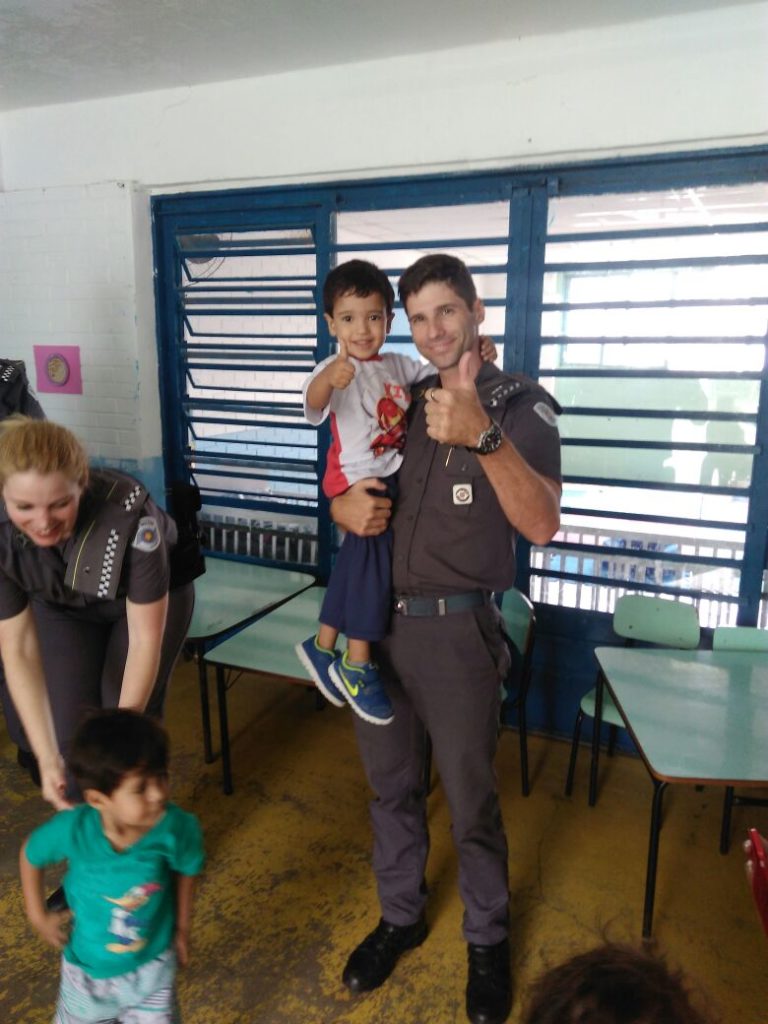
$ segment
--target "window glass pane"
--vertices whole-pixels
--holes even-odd
[[[682,484],[697,484],[748,487],[751,478],[752,456],[730,453],[716,453],[686,452],[660,448],[647,450],[632,448],[567,445],[562,450],[563,473],[575,477],[593,477],[652,483],[671,482]]]
[[[309,225],[293,228],[249,227],[205,233],[175,235],[181,276],[178,290],[185,389],[181,398],[187,433],[185,458],[202,495],[201,524],[211,544],[217,530],[216,549],[252,555],[250,536],[263,535],[263,511],[280,516],[282,508],[289,508],[296,524],[299,509],[314,513],[318,501],[316,432],[303,422],[301,386],[314,361],[317,327],[314,293],[316,268],[313,231]],[[249,538],[244,551],[231,546],[236,533]],[[306,519],[304,528],[313,528],[313,519]]]
[[[676,341],[649,341],[566,341],[542,345],[541,370],[556,369],[622,368],[627,369],[663,369],[687,372],[695,365],[700,377],[710,371],[733,371],[757,373],[762,371],[765,354],[765,341],[746,343],[712,343]]]
[[[576,438],[587,439],[630,437],[637,441],[659,441],[672,438],[677,443],[698,443],[707,440],[720,444],[740,444],[755,445],[755,422],[739,421],[726,422],[677,418],[671,420],[648,417],[593,416],[568,414],[561,416],[558,424],[562,439]]]
[[[338,213],[336,220],[336,263],[353,258],[367,259],[387,271],[395,290],[402,271],[422,256],[436,252],[446,252],[463,260],[471,269],[479,297],[487,303],[483,331],[494,337],[499,350],[498,363],[503,366],[503,339],[506,322],[507,273],[510,208],[509,201],[487,203]],[[415,348],[409,344],[410,332],[405,312],[398,305],[390,333],[390,343],[400,343],[399,350],[418,358]]]
[[[560,311],[545,311],[542,316],[542,335],[549,338],[566,336],[574,338],[585,337],[591,338],[648,337],[737,337],[750,336],[760,338],[764,336],[768,319],[768,303],[764,304],[720,307],[706,306],[643,308],[612,308]]]
[[[768,628],[768,570],[766,570],[763,575],[761,600],[760,600],[757,625],[762,628]],[[735,619],[732,624],[735,624]]]
[[[564,234],[669,228],[703,227],[707,228],[722,225],[765,223],[768,206],[768,183],[756,183],[730,186],[706,186],[657,192],[646,192],[592,195],[555,199],[550,203],[548,232],[550,236]]]
[[[644,516],[657,516],[666,515],[676,518],[713,521],[737,525],[746,523],[748,511],[748,497],[694,492],[671,492],[650,487],[637,488],[591,484],[571,483],[564,483],[562,502],[563,506],[586,511],[599,511],[609,516],[613,513],[626,513],[641,521]]]
[[[608,301],[641,302],[671,300],[699,300],[724,299],[733,300],[759,298],[765,299],[768,292],[767,271],[766,264],[741,264],[736,266],[721,265],[717,267],[676,269],[662,267],[646,270],[590,272],[576,270],[545,274],[543,300],[547,303],[581,304]],[[768,249],[768,235],[764,242]]]
[[[610,611],[623,586],[699,591],[714,597],[695,597],[704,625],[732,620],[739,579],[738,569],[717,562],[742,556],[743,533],[724,539],[719,524],[747,522],[748,497],[707,493],[710,488],[747,489],[751,481],[761,374],[765,363],[768,316],[768,232],[749,228],[768,222],[768,184],[552,199],[543,290],[541,379],[565,407],[560,426],[565,441],[563,453],[565,507],[593,512],[589,518],[566,512],[560,542],[570,547],[554,553],[558,568],[548,560],[552,550],[539,557],[543,576],[537,582],[542,599]],[[664,516],[708,523],[698,529],[659,525],[642,518]],[[604,558],[584,549],[591,545],[622,551]],[[578,478],[605,477],[606,485],[582,486]],[[584,578],[571,581],[546,576],[546,570]],[[635,482],[637,486],[611,487],[611,478]],[[682,562],[682,553],[704,561]],[[578,444],[605,439],[610,445]],[[651,549],[660,553],[653,561],[646,556]]]
[[[540,381],[558,400],[565,410],[572,405],[583,407],[616,408],[618,402],[623,409],[656,410],[754,412],[757,407],[760,382],[756,380],[722,379],[697,380],[693,378],[636,377],[622,378],[614,376],[594,377],[547,377],[543,375]]]
[[[412,207],[400,209],[389,209],[341,212],[337,221],[337,242],[340,246],[370,242],[411,242],[430,241],[430,249],[418,252],[408,263],[429,251],[436,250],[440,241],[448,239],[477,238],[489,238],[506,239],[509,232],[509,202],[502,201],[487,203],[470,203],[458,205]]]
[[[673,550],[710,557],[728,558],[735,557],[734,552],[740,551],[743,545],[744,531],[739,525],[703,526],[682,525],[674,522],[651,522],[640,517],[630,520],[612,518],[608,515],[584,515],[572,511],[563,513],[561,529],[555,539],[567,543],[581,542],[602,547],[641,548],[656,551],[664,551],[670,543],[677,545]]]

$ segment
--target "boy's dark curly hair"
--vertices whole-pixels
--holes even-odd
[[[113,708],[92,712],[80,725],[73,740],[67,760],[70,771],[82,790],[93,789],[110,796],[129,772],[138,771],[152,777],[162,776],[168,773],[169,745],[167,733],[158,721],[134,710]]]
[[[628,946],[616,944],[607,944],[576,956],[546,972],[534,984],[521,1024],[714,1024],[693,1006],[685,981],[680,973],[670,970],[662,959]]]

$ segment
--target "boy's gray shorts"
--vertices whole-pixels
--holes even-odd
[[[108,978],[93,978],[81,968],[62,958],[61,980],[54,1024],[180,1024],[175,984],[177,962],[175,951],[169,948],[164,954],[132,971]]]

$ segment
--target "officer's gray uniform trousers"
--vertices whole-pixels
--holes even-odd
[[[497,742],[500,702],[500,683],[509,662],[496,607],[480,607],[440,617],[394,617],[388,639],[377,646],[376,654],[394,709],[394,721],[386,726],[373,726],[355,717],[358,742],[368,780],[374,792],[371,811],[375,839],[373,861],[383,918],[394,925],[411,925],[423,911],[426,900],[424,880],[429,843],[423,778],[425,727],[432,739],[434,759],[451,814],[453,839],[459,858],[459,886],[464,906],[464,936],[469,943],[493,944],[503,940],[508,933],[508,893],[507,846],[498,802],[493,760]]]

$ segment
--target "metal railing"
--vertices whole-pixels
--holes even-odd
[[[627,593],[652,593],[692,603],[698,609],[701,626],[734,625],[737,620],[740,572],[736,564],[743,560],[743,546],[718,540],[693,540],[689,537],[667,535],[656,537],[646,534],[629,535],[615,531],[566,527],[557,537],[558,546],[531,549],[531,598],[536,601],[568,608],[612,613],[617,599]],[[758,626],[768,626],[767,577],[764,581]],[[588,550],[581,550],[579,545],[587,545]]]
[[[318,538],[316,530],[311,525],[284,523],[274,521],[204,513],[199,520],[204,549],[212,552],[302,566],[312,569],[317,568],[318,552]]]

